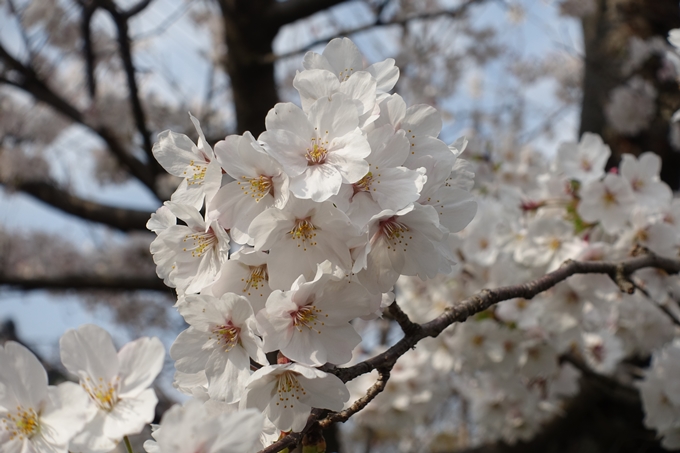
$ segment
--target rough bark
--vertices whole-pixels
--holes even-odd
[[[303,18],[346,0],[290,0],[283,2],[271,0],[218,0],[223,17],[225,40],[228,51],[224,64],[230,79],[236,115],[238,133],[249,131],[256,136],[264,130],[264,120],[268,112],[279,100],[275,78],[274,62],[271,56],[273,52],[272,44],[281,26]]]

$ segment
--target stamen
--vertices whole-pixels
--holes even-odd
[[[205,253],[213,248],[218,241],[211,227],[206,233],[198,232],[186,235],[183,242],[191,241],[191,246],[183,248],[183,251],[191,251],[191,256],[197,258],[202,257]]]
[[[321,139],[312,139],[312,148],[307,150],[306,158],[309,166],[318,165],[325,163],[328,152],[325,146],[329,143],[327,142],[321,142]]]
[[[203,183],[207,170],[207,165],[197,164],[194,160],[190,160],[190,167],[191,175],[187,176],[187,183],[189,186],[194,185],[199,185]],[[187,175],[187,173],[185,170],[184,174]]]
[[[302,327],[305,327],[320,334],[322,333],[315,327],[320,323],[322,327],[325,323],[317,320],[322,313],[315,305],[302,306],[296,311],[291,313],[291,315],[295,328],[300,332],[304,331]],[[328,318],[328,315],[324,316]]]
[[[116,376],[112,382],[104,382],[101,376],[96,383],[88,376],[84,381],[81,381],[81,386],[100,409],[110,412],[114,408],[118,401],[117,393],[120,377]]]
[[[405,252],[408,245],[407,241],[412,239],[412,236],[407,234],[410,230],[406,225],[396,220],[396,217],[392,217],[388,219],[380,222],[380,232],[388,241],[392,245],[388,245],[388,249],[392,248],[396,251],[397,247],[401,248],[404,247],[403,250]]]
[[[268,194],[274,195],[274,188],[271,176],[261,175],[255,178],[251,178],[243,177],[244,181],[238,181],[237,183],[245,195],[249,194],[257,202],[261,201]]]
[[[317,241],[312,241],[316,234],[315,232],[316,228],[311,222],[309,217],[304,219],[296,219],[296,223],[294,227],[288,232],[294,240],[300,240],[302,244],[298,244],[298,247],[304,246],[303,250],[307,251],[307,245],[317,245]]]
[[[289,407],[294,408],[294,403],[302,396],[306,395],[306,392],[296,377],[297,372],[287,371],[278,376],[277,390],[279,401],[275,403],[278,406],[283,404],[285,410]]]
[[[245,281],[245,285],[242,292],[246,293],[247,292],[249,296],[251,288],[258,290],[261,286],[265,286],[263,282],[268,282],[268,271],[267,266],[268,265],[264,264],[259,266],[249,266],[250,272],[248,279]]]
[[[218,343],[222,344],[224,348],[224,352],[229,352],[235,346],[239,343],[240,339],[240,333],[241,329],[233,325],[230,320],[227,324],[223,325],[217,326],[213,328],[212,333],[217,335],[217,339]]]
[[[9,432],[9,439],[12,440],[16,439],[23,440],[26,438],[30,438],[40,431],[40,428],[38,414],[31,408],[25,409],[21,406],[17,406],[17,410],[15,414],[9,413],[5,414],[0,420],[2,421],[2,428],[8,432]]]
[[[369,171],[364,177],[357,182],[353,184],[354,195],[360,192],[369,192],[371,188],[371,184],[373,180],[373,174]]]

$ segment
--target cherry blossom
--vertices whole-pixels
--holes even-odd
[[[169,131],[162,132],[153,148],[153,155],[169,174],[185,178],[172,197],[172,201],[193,206],[199,210],[203,204],[204,199],[210,200],[220,187],[221,179],[221,168],[216,160],[212,149],[208,144],[202,131],[198,120],[190,114],[191,121],[194,125],[199,136],[198,145],[194,144],[187,136]]]
[[[317,100],[309,109],[307,114],[291,103],[279,104],[271,110],[266,119],[267,130],[259,137],[267,152],[280,162],[291,178],[290,190],[297,197],[321,202],[337,194],[342,183],[355,183],[368,173],[368,165],[365,159],[370,153],[370,146],[359,128],[359,120],[356,107],[351,100],[341,95],[335,95],[330,99],[326,97]]]
[[[240,399],[241,391],[250,375],[250,358],[261,363],[266,363],[266,358],[262,352],[261,339],[255,335],[253,326],[254,320],[252,308],[246,298],[232,293],[227,293],[219,298],[206,295],[189,295],[177,309],[191,327],[180,333],[170,350],[170,355],[174,359],[177,370],[183,373],[198,373],[204,370],[207,380],[208,395],[212,398],[230,403],[236,402]]]
[[[100,327],[89,324],[67,331],[60,340],[61,360],[68,371],[79,378],[81,386],[87,393],[97,409],[96,415],[71,442],[69,450],[74,452],[93,453],[111,451],[124,436],[140,432],[144,426],[152,421],[157,400],[154,390],[150,386],[161,370],[165,354],[163,344],[156,338],[144,337],[127,344],[117,352],[109,334]]]
[[[67,382],[54,386],[48,386],[47,373],[36,357],[26,347],[11,341],[0,347],[0,436],[0,449],[4,452],[44,452],[65,453],[69,452],[69,443],[96,414],[96,407],[89,399],[87,393],[76,384]]]
[[[242,406],[248,408],[257,408],[281,431],[301,431],[304,427],[313,407],[336,411],[342,410],[344,404],[349,398],[349,392],[343,382],[335,376],[324,372],[317,369],[294,363],[264,366],[252,374],[247,384],[246,389],[242,402]]]
[[[379,308],[371,305],[372,297],[360,284],[347,280],[343,272],[337,273],[329,261],[319,264],[315,278],[308,283],[302,275],[294,282],[290,291],[275,290],[267,301],[265,309],[259,312],[257,317],[259,330],[263,337],[265,352],[279,350],[288,358],[302,364],[319,366],[326,363],[341,364],[348,362],[352,357],[352,350],[360,343],[361,337],[348,322],[355,318],[369,315]]]

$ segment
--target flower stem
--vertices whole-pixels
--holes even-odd
[[[126,447],[127,453],[134,453],[130,442],[128,436],[124,436],[123,439]]]

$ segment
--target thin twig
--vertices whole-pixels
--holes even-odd
[[[338,422],[343,423],[356,413],[362,410],[379,394],[384,390],[390,377],[390,369],[384,369],[379,372],[379,376],[375,383],[370,387],[365,395],[357,400],[348,408],[340,412],[331,414],[319,422],[320,427],[325,429],[332,424]]]
[[[119,47],[127,79],[129,95],[134,118],[137,128],[142,137],[142,142],[143,148],[149,159],[149,167],[154,174],[159,173],[160,169],[153,155],[152,150],[153,146],[150,133],[147,127],[146,120],[139,93],[139,89],[136,80],[136,69],[133,64],[131,50],[131,42],[128,27],[128,20],[129,16],[125,13],[120,12],[112,0],[99,0],[100,5],[110,13],[116,25],[118,38]]]
[[[347,36],[366,31],[378,27],[383,27],[397,25],[404,25],[413,20],[420,20],[431,19],[443,16],[454,17],[460,16],[466,12],[470,6],[486,0],[470,0],[456,8],[444,10],[425,12],[398,19],[387,21],[383,21],[379,14],[374,21],[365,25],[342,31],[334,36],[326,37],[312,42],[301,48],[278,55],[274,54],[270,54],[264,57],[264,63],[269,63],[278,60],[296,56],[313,48],[320,45],[326,44],[331,40],[335,38]]]
[[[81,31],[83,38],[83,52],[86,65],[86,71],[88,87],[88,92],[90,96],[90,99],[94,99],[96,94],[95,63],[95,59],[92,45],[91,20],[93,15],[96,10],[96,6],[89,2],[83,5],[82,14]]]

